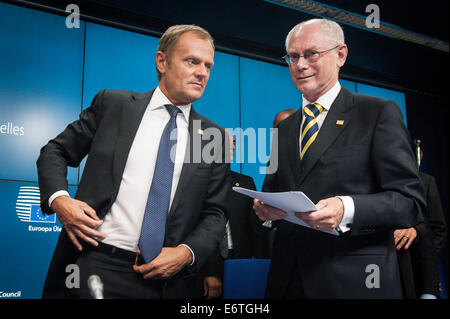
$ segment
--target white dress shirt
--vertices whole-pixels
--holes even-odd
[[[315,101],[308,101],[303,94],[302,99],[302,109],[307,105],[313,103],[318,103],[324,108],[322,112],[316,117],[316,121],[319,127],[319,132],[322,125],[328,113],[331,108],[334,101],[341,90],[341,84],[337,81],[335,85],[324,94]],[[343,233],[351,229],[346,225],[352,224],[354,217],[354,211],[355,211],[353,199],[349,196],[336,196],[342,200],[344,207],[344,213],[342,221],[339,225],[339,228]],[[306,117],[304,112],[302,112],[303,115],[302,122],[299,129],[301,130]],[[301,135],[300,133],[299,147],[301,155]]]
[[[102,242],[130,251],[137,251],[147,199],[151,185],[156,163],[160,139],[163,131],[170,118],[169,114],[164,105],[172,104],[157,86],[146,109],[132,144],[126,163],[116,200],[112,205],[109,212],[105,215],[104,222],[97,230],[106,235]],[[184,160],[188,136],[188,124],[191,104],[178,106],[181,111],[177,116],[177,135],[176,154],[169,207],[170,210],[179,180]],[[49,202],[50,207],[53,199],[60,195],[70,195],[64,191],[59,191],[50,197]],[[188,246],[184,245],[191,251],[194,260],[194,254]]]

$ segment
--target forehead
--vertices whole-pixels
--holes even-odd
[[[320,24],[315,23],[304,25],[292,35],[288,46],[290,51],[295,51],[299,52],[310,49],[324,49],[328,46],[330,41],[329,37],[323,30]]]
[[[214,50],[210,41],[194,32],[189,31],[182,34],[178,39],[173,49],[173,52],[181,53],[186,54],[192,54],[193,51],[198,53],[203,52],[203,54],[207,53],[214,54]]]

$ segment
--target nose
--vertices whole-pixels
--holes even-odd
[[[307,69],[309,65],[307,60],[302,56],[300,56],[296,64],[295,63],[295,68],[299,70],[303,70]]]
[[[209,72],[208,68],[202,63],[199,63],[195,69],[195,75],[200,78],[203,78],[207,76]]]

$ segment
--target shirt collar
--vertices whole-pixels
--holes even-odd
[[[313,103],[317,103],[321,105],[324,109],[325,110],[329,111],[330,108],[339,93],[341,89],[341,86],[338,80],[335,85],[324,94],[321,96],[315,101],[308,101],[302,94],[302,108],[307,105]]]
[[[164,107],[164,105],[168,104],[172,104],[170,101],[161,90],[158,86],[155,90],[150,101],[149,106],[150,110],[153,110]],[[188,121],[191,107],[192,103],[188,103],[190,104],[177,106],[181,111],[185,117],[186,121]]]

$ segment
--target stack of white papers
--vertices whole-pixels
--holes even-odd
[[[274,193],[260,192],[240,187],[233,187],[232,189],[237,192],[253,198],[255,198],[269,205],[280,209],[286,212],[289,215],[284,220],[306,227],[310,228],[312,227],[294,215],[297,212],[310,212],[318,210],[314,204],[303,192],[299,191],[280,192]],[[339,234],[335,229],[331,232],[322,230],[317,230],[338,236]]]

